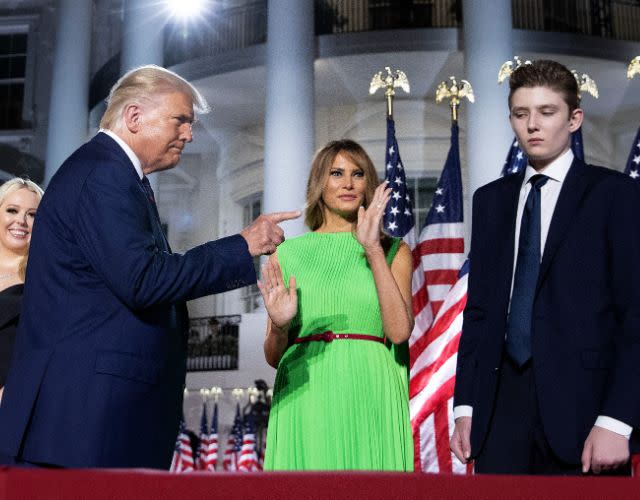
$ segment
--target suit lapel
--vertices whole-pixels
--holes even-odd
[[[500,294],[499,296],[509,297],[513,273],[514,255],[515,230],[520,189],[524,178],[524,169],[520,174],[506,176],[500,195],[500,200],[504,200],[503,207],[495,216],[498,217],[498,222],[501,233],[505,235],[504,240],[504,248],[500,255],[502,255],[501,262],[501,278],[498,283],[504,283],[506,288],[504,293]]]
[[[538,289],[545,276],[549,269],[555,255],[568,233],[571,224],[580,206],[589,183],[589,179],[585,172],[585,164],[580,159],[575,158],[568,172],[563,184],[551,221],[542,259],[538,280]]]

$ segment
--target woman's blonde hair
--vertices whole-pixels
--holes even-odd
[[[111,89],[107,101],[107,108],[100,122],[100,128],[112,130],[121,122],[123,109],[129,104],[143,100],[150,99],[159,94],[178,92],[190,97],[194,110],[198,114],[204,114],[210,110],[206,100],[194,86],[176,73],[156,65],[146,65],[134,69],[123,75],[114,85]]]
[[[307,186],[305,220],[305,224],[313,231],[317,230],[324,222],[324,211],[326,207],[322,197],[322,193],[327,181],[332,166],[338,154],[342,154],[360,168],[364,173],[366,184],[363,207],[367,208],[379,183],[379,179],[372,161],[362,146],[353,140],[342,139],[332,141],[316,152],[312,164]]]
[[[43,191],[37,184],[30,180],[16,177],[7,181],[0,186],[0,206],[4,203],[5,199],[12,193],[21,189],[26,189],[36,194],[38,202],[42,199]],[[21,280],[24,281],[28,257],[28,252],[22,259],[19,265],[18,274]]]

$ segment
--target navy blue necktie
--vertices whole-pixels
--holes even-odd
[[[156,215],[159,221],[159,215],[157,209],[157,205],[156,205],[154,193],[149,180],[146,176],[143,176],[141,180],[142,184],[144,188],[148,199],[153,208]]]
[[[530,178],[531,188],[526,200],[521,222],[517,260],[511,299],[506,339],[506,351],[518,366],[523,366],[532,356],[531,341],[532,317],[534,298],[539,272],[541,256],[541,196],[540,189],[549,180],[547,176],[537,174]]]
[[[152,216],[155,220],[154,232],[156,233],[156,239],[161,247],[162,250],[170,252],[170,248],[163,231],[157,207],[153,190],[147,177],[143,176],[141,180],[143,186],[152,210]]]

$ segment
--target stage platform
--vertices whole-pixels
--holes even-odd
[[[414,473],[401,474],[364,472],[360,473],[212,473],[198,472],[180,475],[146,470],[51,470],[8,468],[0,468],[0,499],[20,500],[24,499],[71,500],[77,499],[104,500],[122,499],[149,500],[201,499],[284,500],[336,500],[340,499],[395,500],[426,499],[430,500],[451,499],[459,500],[506,499],[553,499],[572,500],[640,498],[640,482],[634,478],[579,477],[575,478],[508,476],[455,476]]]

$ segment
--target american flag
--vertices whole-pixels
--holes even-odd
[[[180,422],[179,431],[170,468],[170,471],[178,473],[186,472],[190,472],[194,470],[194,465],[193,450],[189,436],[186,431],[184,419],[183,416]]]
[[[514,174],[518,173],[525,169],[528,163],[528,157],[520,147],[516,138],[514,138],[504,163],[501,174],[503,176]],[[581,127],[575,132],[571,134],[571,148],[575,156],[581,160],[584,160],[584,151]]]
[[[217,426],[217,402],[215,405],[214,414],[212,420],[211,430],[209,431],[206,404],[204,401],[201,418],[200,437],[200,443],[198,453],[198,469],[206,471],[215,471],[217,460],[218,445]],[[216,421],[214,425],[214,420]]]
[[[208,420],[207,413],[206,402],[203,403],[200,426],[200,436],[199,434],[200,441],[198,451],[197,468],[200,470],[205,470],[206,452],[208,448],[209,442],[209,437]]]
[[[243,431],[243,423],[239,405],[238,403],[236,410],[236,413],[233,426],[228,438],[227,444],[224,455],[223,464],[223,469],[226,471],[238,471],[238,461],[242,445]]]
[[[429,472],[445,472],[464,473],[467,467],[456,460],[449,448],[449,440],[453,427],[453,412],[452,406],[458,346],[462,323],[462,313],[466,300],[466,270],[459,272],[465,260],[464,245],[463,200],[458,138],[458,126],[454,123],[451,130],[451,146],[435,192],[433,202],[420,235],[418,243],[413,250],[414,264],[413,287],[413,310],[415,318],[415,326],[409,341],[410,355],[410,413],[414,442],[414,469]]]
[[[519,146],[517,139],[514,138],[506,158],[502,171],[502,176],[515,174],[526,168],[528,161],[528,157]]]
[[[264,446],[261,446],[260,449],[258,456],[258,469],[262,471],[264,467],[265,451],[266,451]]]
[[[255,429],[253,423],[253,419],[250,414],[245,417],[244,433],[242,439],[242,445],[238,462],[238,470],[241,471],[248,472],[259,471],[259,466],[258,455],[256,449],[256,442]]]
[[[218,457],[218,403],[215,401],[211,423],[207,453],[205,464],[208,471],[215,471],[217,467]]]
[[[639,128],[629,155],[625,169],[624,173],[628,175],[632,178],[636,180],[640,178],[640,128]]]
[[[571,148],[573,152],[575,157],[583,161],[584,161],[584,151],[583,144],[582,131],[581,127],[571,134]]]
[[[387,117],[387,141],[385,159],[386,171],[385,178],[388,182],[388,186],[392,188],[392,196],[385,210],[383,221],[385,232],[391,236],[403,238],[413,249],[415,242],[413,235],[414,219],[411,199],[407,188],[405,171],[401,159],[395,132],[395,126],[393,118]]]

